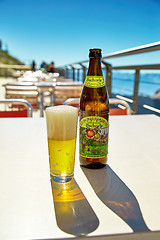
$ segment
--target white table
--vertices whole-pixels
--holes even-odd
[[[75,172],[75,177],[72,183],[68,184],[69,191],[67,192],[64,185],[53,184],[54,202],[53,200],[49,174],[49,168],[47,142],[46,127],[44,118],[10,119],[0,118],[0,191],[1,195],[0,200],[0,239],[7,240],[14,239],[18,240],[35,239],[49,239],[71,238],[88,233],[88,236],[94,236],[94,239],[146,239],[160,239],[160,148],[159,140],[160,132],[160,118],[154,115],[138,115],[134,116],[114,116],[110,117],[110,130],[108,167],[97,170],[80,169],[78,159],[78,147],[77,150]],[[69,201],[63,201],[67,197]],[[148,232],[149,228],[152,232]]]
[[[44,81],[38,82],[34,84],[38,89],[38,91],[40,98],[40,102],[39,106],[40,110],[40,117],[43,117],[44,115],[43,111],[44,109],[44,94],[45,92],[49,92],[50,94],[50,105],[53,106],[54,106],[55,102],[55,96],[54,91],[56,86],[72,86],[72,85],[76,86],[80,85],[81,87],[82,83],[80,82],[74,81],[70,82],[66,81],[62,82],[56,82],[56,79],[53,80],[55,81]]]

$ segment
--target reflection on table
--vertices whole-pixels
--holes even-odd
[[[63,231],[70,234],[77,236],[84,236],[96,230],[99,224],[99,220],[82,192],[74,178],[72,178],[71,181],[64,183],[57,183],[51,179],[51,183],[54,203],[56,218],[58,227]]]

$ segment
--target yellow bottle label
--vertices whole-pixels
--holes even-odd
[[[84,86],[92,88],[97,88],[104,87],[105,85],[104,79],[103,76],[87,76],[85,79]]]
[[[104,118],[97,116],[88,116],[90,117],[85,117],[81,119],[80,124],[80,146],[79,151],[80,149],[80,154],[82,157],[93,158],[101,158],[107,156],[108,150],[108,133],[109,125],[108,121]]]

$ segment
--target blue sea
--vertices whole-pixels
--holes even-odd
[[[113,71],[112,76],[112,93],[116,94],[118,93],[122,95],[125,95],[132,96],[134,91],[134,82],[135,74],[133,73],[123,73],[115,71]],[[139,89],[138,94],[141,96],[147,97],[151,97],[154,96],[157,91],[160,90],[160,72],[158,73],[140,73]]]

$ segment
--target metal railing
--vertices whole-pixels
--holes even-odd
[[[132,106],[132,112],[133,114],[137,113],[138,99],[139,82],[140,78],[140,71],[143,70],[160,70],[160,64],[141,65],[137,65],[127,66],[126,65],[122,66],[113,66],[109,63],[104,60],[107,59],[116,58],[118,57],[129,56],[142,53],[151,52],[155,51],[160,50],[160,41],[157,42],[140,46],[124,50],[111,53],[112,54],[104,55],[102,58],[102,62],[104,66],[104,68],[103,68],[106,72],[105,77],[106,75],[106,83],[109,95],[109,97],[112,97],[112,70],[133,70],[135,71],[134,82],[133,101]],[[86,75],[86,71],[87,69],[85,65],[88,61],[89,60],[85,60],[83,61],[77,62],[66,65],[59,68],[64,74],[65,78],[70,78],[69,73],[72,72],[72,79],[75,80],[75,73],[77,70],[77,80],[80,81],[82,80],[84,82]],[[84,71],[83,72],[82,77],[83,79],[80,80],[80,70]],[[80,67],[75,67],[78,65]]]

